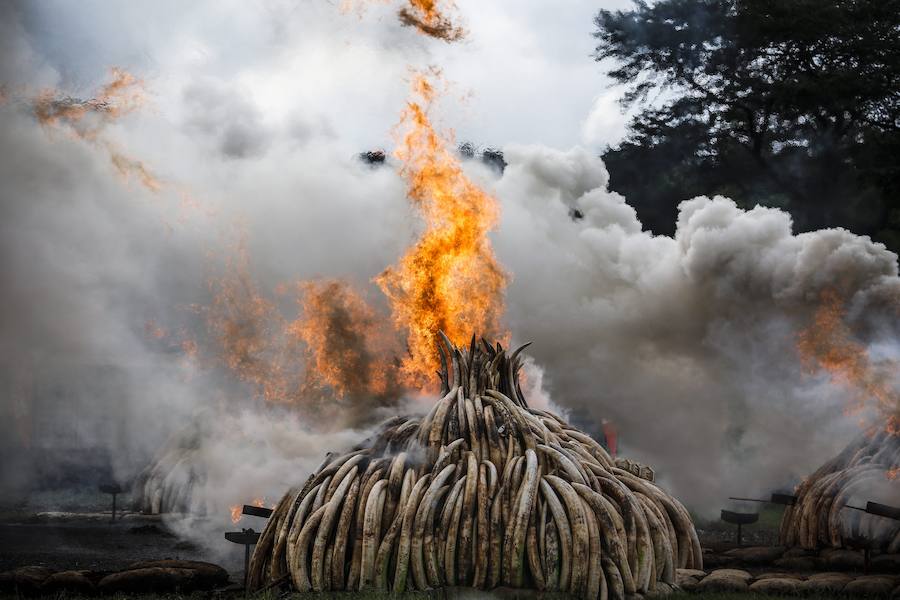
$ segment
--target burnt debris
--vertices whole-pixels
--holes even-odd
[[[386,160],[386,152],[382,149],[377,149],[373,150],[361,152],[358,156],[358,159],[362,162],[371,166],[380,166],[384,164]]]

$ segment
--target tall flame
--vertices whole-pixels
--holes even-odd
[[[846,313],[843,300],[834,289],[824,290],[821,296],[821,303],[814,315],[812,323],[798,335],[797,347],[804,362],[810,369],[823,369],[828,373],[832,381],[848,387],[852,390],[852,400],[848,410],[851,415],[867,408],[872,402],[883,421],[882,427],[891,434],[900,435],[900,396],[888,381],[888,368],[896,373],[897,365],[892,362],[876,363],[871,360],[865,346],[854,340],[852,333],[845,321]]]
[[[401,175],[408,181],[408,195],[425,220],[425,229],[421,236],[399,261],[375,279],[389,300],[395,324],[407,332],[408,355],[402,362],[401,371],[405,384],[421,389],[432,381],[432,374],[439,367],[435,352],[439,331],[444,331],[455,344],[463,345],[474,330],[489,336],[503,337],[500,320],[504,310],[504,293],[508,278],[495,257],[488,234],[496,225],[499,214],[499,203],[465,176],[458,160],[448,148],[448,141],[435,131],[427,114],[435,96],[435,88],[425,75],[417,75],[413,81],[414,99],[408,102],[401,118],[402,140],[394,155],[402,161]]]

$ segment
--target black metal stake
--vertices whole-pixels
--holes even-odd
[[[250,547],[258,543],[261,534],[255,531],[251,528],[242,528],[240,532],[225,532],[225,540],[244,545],[245,550],[244,555],[244,564],[243,585],[245,596],[249,593],[247,589],[250,557]],[[243,505],[242,514],[266,518],[271,516],[273,509],[248,505]]]
[[[244,573],[243,580],[243,586],[246,595],[247,589],[248,575],[249,571],[250,551],[250,545],[246,543],[245,548]]]
[[[737,546],[742,546],[742,525],[747,524],[752,524],[758,522],[758,513],[739,513],[722,509],[721,514],[722,521],[737,526],[736,538]]]
[[[110,483],[101,483],[98,487],[100,492],[110,494],[112,495],[112,514],[111,523],[114,523],[116,519],[117,505],[117,494],[127,491],[127,486],[123,486],[115,482]]]
[[[251,528],[243,529],[239,532],[225,532],[225,538],[229,541],[243,545],[245,549],[244,554],[244,569],[243,582],[245,593],[247,593],[248,573],[249,573],[250,551],[251,546],[257,544],[261,533],[256,532]]]

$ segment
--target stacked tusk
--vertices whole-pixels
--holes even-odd
[[[822,547],[842,547],[846,538],[867,538],[876,546],[889,553],[900,553],[900,522],[854,510],[843,510],[849,504],[865,504],[869,491],[888,487],[893,488],[894,494],[900,493],[900,478],[890,482],[885,473],[900,466],[900,435],[883,430],[873,435],[865,433],[860,435],[838,455],[826,463],[801,483],[796,492],[797,499],[795,504],[786,508],[781,522],[780,537],[782,545],[814,549]]]
[[[583,598],[621,600],[632,594],[655,591],[659,581],[673,584],[677,568],[702,568],[702,556],[693,523],[684,507],[646,477],[647,470],[613,460],[602,446],[552,413],[529,408],[517,383],[521,349],[509,355],[499,346],[471,344],[468,350],[456,348],[444,337],[441,379],[442,397],[426,416],[390,419],[377,434],[347,454],[324,461],[302,488],[292,490],[279,503],[259,541],[250,565],[249,586],[256,590],[288,576],[297,591],[364,590],[400,592],[450,586],[490,589],[500,586],[566,592]]]

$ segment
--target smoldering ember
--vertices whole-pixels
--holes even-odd
[[[896,150],[900,145],[900,0],[782,3],[699,0],[479,3],[472,0],[407,0],[239,3],[103,2],[80,3],[0,2],[1,414],[7,426],[0,443],[0,595],[7,597],[355,596],[645,598],[768,596],[900,598],[900,178]]]

